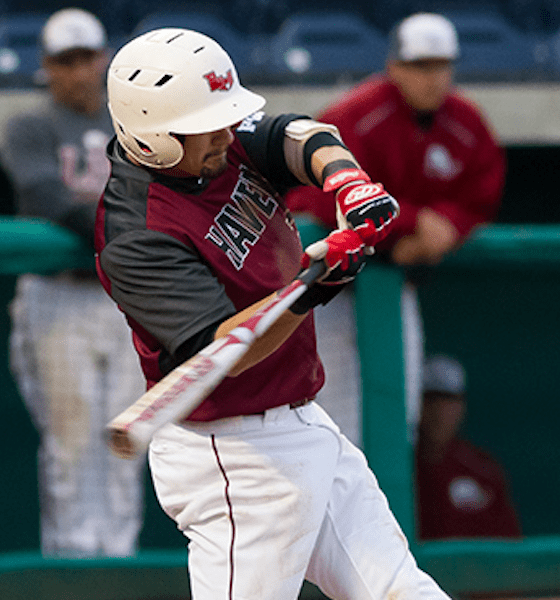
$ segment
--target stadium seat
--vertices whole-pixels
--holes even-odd
[[[40,55],[39,40],[41,30],[49,14],[15,13],[0,17],[0,84],[4,87],[32,87],[41,83],[40,75]]]
[[[560,27],[560,3],[556,0],[539,0],[538,2],[534,0],[504,0],[503,10],[505,15],[510,17],[513,23],[520,29],[524,31],[547,34],[555,33]]]
[[[477,9],[441,12],[455,24],[458,32],[461,50],[461,56],[457,63],[457,79],[464,82],[481,81],[526,81],[542,79],[548,66],[538,37],[522,32],[509,23],[506,18],[497,12]]]
[[[167,12],[154,13],[147,16],[138,23],[131,35],[132,38],[151,30],[166,27],[179,27],[194,30],[209,36],[218,42],[230,55],[242,79],[253,70],[252,49],[250,42],[235,31],[227,21],[223,20],[211,13],[183,11]]]
[[[387,44],[386,36],[355,13],[345,12],[317,12],[295,14],[285,20],[276,35],[272,37],[268,73],[273,79],[290,82],[296,81],[327,83],[349,80],[355,80],[373,72],[382,70],[384,66]]]
[[[550,69],[553,74],[556,81],[560,80],[560,30],[553,34],[546,36],[541,36],[541,43],[540,48],[550,67]]]

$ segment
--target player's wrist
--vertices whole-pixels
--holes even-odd
[[[323,191],[328,192],[333,192],[337,195],[344,187],[351,185],[357,185],[371,182],[370,178],[366,172],[357,167],[355,168],[348,168],[342,169],[331,174],[326,177],[323,182]]]

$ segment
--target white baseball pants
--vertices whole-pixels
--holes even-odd
[[[431,578],[417,567],[406,540],[361,452],[346,439],[321,407],[312,402],[296,410],[285,406],[270,410],[264,414],[185,426],[167,425],[157,432],[150,446],[149,460],[156,491],[162,507],[189,539],[189,564],[193,599],[198,600],[295,600],[305,579],[317,585],[327,596],[336,600],[362,600],[390,598],[394,600],[444,599],[448,597]]]
[[[103,438],[106,423],[138,398],[146,390],[144,381],[126,320],[96,280],[77,281],[62,275],[55,277],[24,275],[18,279],[15,298],[11,306],[12,330],[10,345],[10,361],[22,397],[41,436],[38,458],[40,504],[41,550],[44,555],[80,557],[134,555],[138,546],[138,537],[143,521],[144,457],[131,461],[124,461],[111,454]]]

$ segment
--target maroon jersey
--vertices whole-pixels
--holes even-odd
[[[289,283],[299,270],[302,247],[296,227],[278,192],[296,182],[286,166],[280,151],[284,125],[295,115],[272,119],[260,113],[243,124],[228,151],[228,167],[222,175],[213,180],[172,178],[137,166],[128,161],[117,141],[113,140],[108,150],[112,166],[112,174],[98,209],[96,243],[98,272],[104,287],[125,313],[133,332],[133,338],[149,388],[177,365],[212,341],[215,330],[222,321]],[[324,372],[316,350],[313,317],[310,313],[291,337],[271,355],[235,378],[226,378],[191,416],[191,420],[209,420],[238,415],[259,413],[270,408],[314,396],[324,383]]]
[[[398,200],[401,211],[388,237],[375,247],[381,253],[389,251],[399,238],[413,233],[419,209],[429,207],[449,219],[463,237],[467,236],[475,225],[492,220],[496,215],[502,193],[505,174],[504,155],[476,107],[457,93],[452,93],[434,115],[419,115],[406,104],[397,88],[385,78],[374,77],[367,80],[350,91],[318,116],[318,120],[336,125],[346,145],[374,182],[382,182],[385,188]],[[309,212],[331,228],[335,226],[335,209],[331,198],[320,189],[299,189],[289,192],[287,200],[289,208],[295,212]]]
[[[510,498],[506,481],[502,468],[493,457],[464,440],[455,440],[451,444],[443,460],[436,464],[423,460],[418,452],[416,459],[417,496],[419,523],[419,538],[424,539],[483,537],[516,537],[521,535],[518,519]]]

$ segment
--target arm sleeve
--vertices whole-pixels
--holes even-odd
[[[296,114],[284,114],[277,117],[271,117],[262,112],[258,112],[247,119],[240,125],[236,132],[248,156],[254,165],[281,194],[288,189],[302,184],[288,168],[284,154],[284,129],[289,122],[299,119],[304,119],[309,117]]]
[[[100,265],[111,283],[111,295],[126,314],[132,318],[160,342],[169,354],[174,355],[181,347],[181,353],[187,357],[190,349],[185,348],[183,344],[211,326],[216,326],[221,322],[236,313],[235,307],[227,295],[223,286],[201,260],[196,252],[169,235],[149,230],[140,230],[122,234],[109,243],[100,254]],[[203,336],[206,341],[208,336],[207,331]]]
[[[325,193],[319,188],[300,185],[298,187],[288,190],[286,194],[286,205],[294,214],[305,214],[317,220],[320,224],[330,228],[337,228],[336,213],[336,204],[333,193]],[[367,171],[368,158],[361,141],[354,133],[352,125],[353,116],[340,109],[336,104],[333,108],[325,110],[317,115],[317,121],[334,125],[338,128],[343,143],[352,153],[357,162]],[[379,180],[372,177],[373,182]]]
[[[3,157],[16,191],[16,203],[17,213],[24,216],[34,216],[48,219],[72,230],[82,237],[92,246],[96,206],[74,203],[71,193],[64,184],[61,178],[57,152],[56,135],[50,128],[48,121],[31,115],[11,119],[6,127]]]

